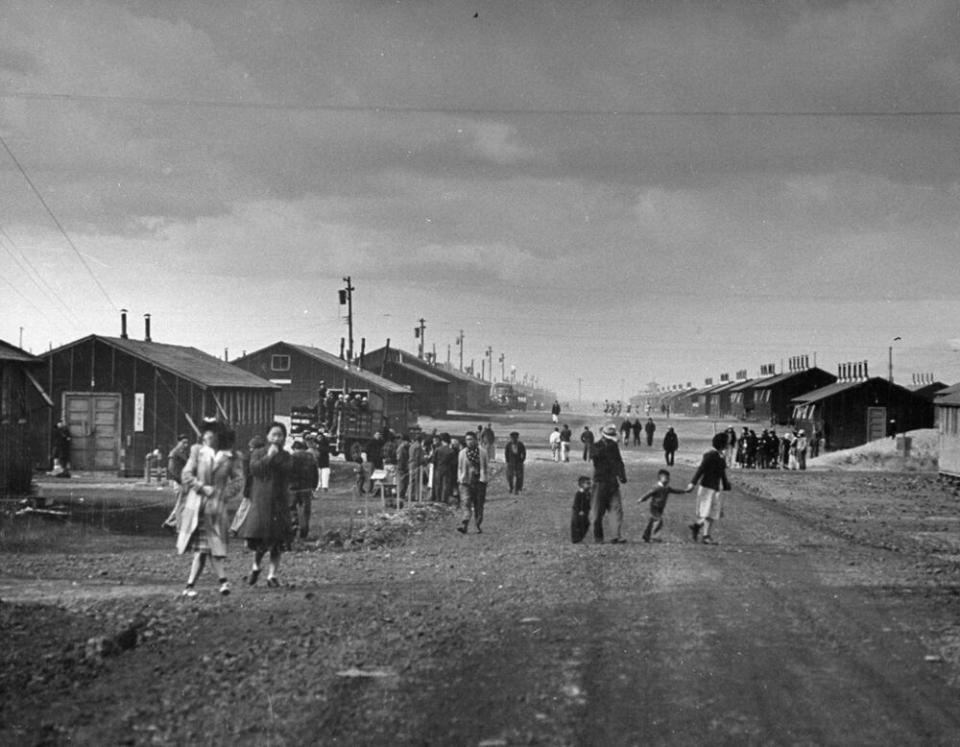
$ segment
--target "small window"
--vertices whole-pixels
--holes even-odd
[[[290,371],[290,355],[271,355],[271,371]]]

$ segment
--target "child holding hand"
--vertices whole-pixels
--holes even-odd
[[[663,525],[663,513],[670,494],[682,494],[691,492],[692,488],[682,490],[670,487],[670,471],[661,468],[658,472],[658,485],[637,500],[640,503],[650,500],[650,518],[642,537],[645,542],[650,542],[652,534],[659,533]]]

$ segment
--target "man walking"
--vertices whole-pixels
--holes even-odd
[[[482,532],[483,515],[487,477],[488,462],[486,451],[479,449],[475,432],[466,432],[465,437],[465,446],[458,455],[458,480],[463,503],[461,525],[456,530],[463,534],[467,533],[471,517],[474,518],[478,533]]]
[[[607,512],[613,515],[613,537],[610,543],[621,543],[625,541],[620,537],[623,517],[622,501],[619,484],[627,482],[624,463],[619,449],[617,427],[611,423],[604,426],[601,431],[601,437],[594,445],[590,455],[594,464],[593,493],[591,504],[591,520],[594,532],[595,543],[604,543],[603,517]]]
[[[509,493],[521,494],[523,488],[524,478],[524,464],[526,457],[525,445],[519,439],[519,433],[515,431],[510,433],[510,439],[505,448],[506,471]]]
[[[654,437],[654,434],[656,430],[656,426],[652,418],[648,418],[644,428],[646,433],[646,442],[648,447],[652,446]]]
[[[595,440],[594,434],[590,429],[588,425],[585,425],[582,433],[580,439],[583,445],[583,461],[588,461],[590,458],[590,452]]]

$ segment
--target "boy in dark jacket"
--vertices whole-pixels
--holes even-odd
[[[658,472],[658,485],[637,500],[640,503],[650,500],[650,518],[642,537],[645,542],[651,542],[651,535],[659,533],[663,525],[663,513],[670,494],[683,494],[693,489],[683,490],[670,487],[670,472],[661,468]]]
[[[571,521],[571,539],[574,544],[582,541],[588,530],[590,522],[589,515],[590,511],[592,480],[588,475],[578,477],[578,490],[574,497]]]

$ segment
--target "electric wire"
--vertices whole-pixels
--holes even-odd
[[[65,316],[71,319],[71,323],[80,326],[80,321],[76,314],[63,302],[56,290],[51,287],[22,250],[12,240],[4,228],[0,225],[0,234],[6,241],[0,243],[25,275],[48,300],[52,300],[59,304],[66,312]],[[17,250],[20,259],[11,250],[10,246]],[[24,262],[29,267],[30,271],[25,267]]]
[[[68,234],[55,214],[10,148],[5,139],[0,134],[0,143],[20,173],[63,237],[71,248],[106,300],[116,312],[118,309],[102,284]]]
[[[345,113],[433,114],[483,116],[550,116],[593,117],[598,116],[668,118],[842,118],[952,117],[960,116],[960,110],[948,109],[925,110],[917,109],[836,110],[822,109],[796,110],[748,110],[726,109],[695,110],[691,109],[560,108],[440,106],[383,104],[320,104],[212,99],[79,94],[23,91],[0,91],[0,99],[32,100],[75,103],[124,104],[161,107],[206,108],[278,111],[305,111]]]

